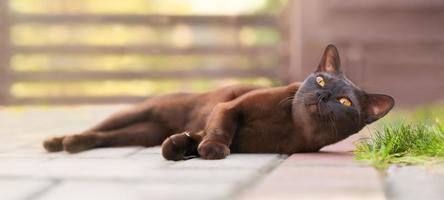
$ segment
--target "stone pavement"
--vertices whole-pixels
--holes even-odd
[[[78,132],[96,123],[113,112],[125,106],[113,106],[28,108],[16,108],[0,109],[0,200],[17,199],[23,200],[34,199],[123,199],[127,200],[138,199],[236,199],[240,200],[273,199],[384,199],[384,189],[390,199],[406,199],[427,193],[429,197],[444,196],[436,190],[444,185],[442,176],[430,175],[422,170],[417,177],[408,175],[410,171],[397,168],[389,170],[388,178],[384,181],[379,173],[369,166],[353,160],[351,141],[356,140],[355,136],[346,141],[324,148],[321,153],[297,154],[288,156],[274,154],[234,154],[223,160],[211,161],[196,159],[178,162],[166,161],[160,156],[160,147],[146,148],[137,147],[96,149],[78,154],[55,153],[47,154],[41,146],[41,141],[50,135]],[[431,181],[428,185],[434,187],[417,192],[415,196],[404,195],[405,191],[411,190],[412,185],[417,186],[419,181]],[[437,168],[435,174],[443,174],[441,168]]]
[[[429,200],[440,200],[444,199],[444,165],[436,165],[432,166],[425,167],[413,166],[409,166],[401,167],[391,166],[387,171],[387,175],[385,179],[386,195],[388,199],[401,200],[416,200],[420,199]]]
[[[30,109],[3,109],[0,113],[0,199],[4,200],[15,199],[52,199],[56,200],[65,199],[160,199],[233,199],[252,182],[260,178],[282,161],[286,156],[274,154],[239,154],[231,155],[225,160],[209,161],[198,159],[177,162],[167,161],[161,156],[159,147],[147,148],[136,147],[120,148],[107,148],[97,149],[77,154],[57,153],[46,153],[41,145],[42,140],[48,136],[64,133],[74,133],[82,130],[96,123],[112,112],[122,108],[123,106],[101,106],[97,107],[50,108]]]
[[[384,194],[381,175],[375,169],[368,165],[355,161],[351,152],[354,148],[351,143],[362,136],[355,135],[342,142],[324,148],[318,153],[309,153],[293,154],[270,173],[252,189],[242,194],[242,199],[247,200],[254,200],[277,199],[281,200],[302,199],[376,199],[385,199]]]

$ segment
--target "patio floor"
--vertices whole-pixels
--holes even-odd
[[[392,174],[385,180],[381,178],[380,174],[370,166],[353,160],[351,143],[356,137],[326,148],[321,153],[296,154],[289,157],[275,154],[234,154],[223,160],[209,161],[198,158],[179,162],[166,161],[160,156],[160,147],[146,148],[137,147],[123,148],[109,148],[97,149],[77,154],[57,153],[46,153],[41,146],[41,141],[48,136],[78,132],[96,123],[116,110],[121,109],[125,105],[113,106],[26,108],[9,108],[0,110],[0,138],[2,142],[0,148],[0,194],[2,200],[17,199],[121,199],[129,200],[134,199],[251,199],[382,199],[387,197],[391,199],[405,199],[404,193],[409,190],[405,183],[419,185],[417,181],[426,182],[431,181],[429,185],[444,186],[444,168],[434,168],[434,170],[425,170],[421,168],[391,168]],[[431,198],[442,196],[443,192],[437,187],[421,191]],[[412,170],[419,176],[406,176],[405,170]]]

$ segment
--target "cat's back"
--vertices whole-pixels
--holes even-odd
[[[220,103],[231,101],[254,90],[260,89],[264,87],[253,85],[234,85],[230,86],[224,87],[205,93],[199,94],[193,97],[189,104],[194,106],[184,112],[188,112],[187,118],[191,119],[186,125],[186,130],[191,131],[199,131],[203,129],[208,117],[215,106]]]
[[[263,87],[254,85],[238,84],[240,85],[235,85],[223,87],[208,92],[200,93],[175,93],[151,97],[138,105],[137,108],[148,113],[157,121],[161,121],[175,131],[191,131],[203,129],[208,116],[214,107],[219,103],[230,101],[249,92]]]

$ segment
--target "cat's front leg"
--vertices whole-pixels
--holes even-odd
[[[198,147],[198,152],[200,156],[204,159],[222,159],[229,155],[230,151],[229,147],[232,141],[237,125],[240,113],[240,109],[237,105],[235,100],[230,102],[227,102],[216,105],[209,117],[206,126],[204,136],[201,142]]]
[[[230,154],[230,150],[228,145],[218,141],[214,140],[204,140],[199,144],[198,149],[199,155],[204,159],[212,160],[217,159],[222,159],[229,155]]]

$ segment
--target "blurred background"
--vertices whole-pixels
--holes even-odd
[[[444,95],[444,1],[438,0],[259,0],[228,1],[224,0],[128,0],[122,1],[90,0],[4,0],[0,2],[0,105],[36,105],[126,103],[138,101],[148,96],[180,91],[189,92],[200,92],[235,83],[249,83],[271,86],[302,80],[315,69],[325,46],[330,43],[336,43],[341,53],[345,74],[359,86],[371,92],[386,93],[394,96],[400,106],[422,105],[442,101]]]

